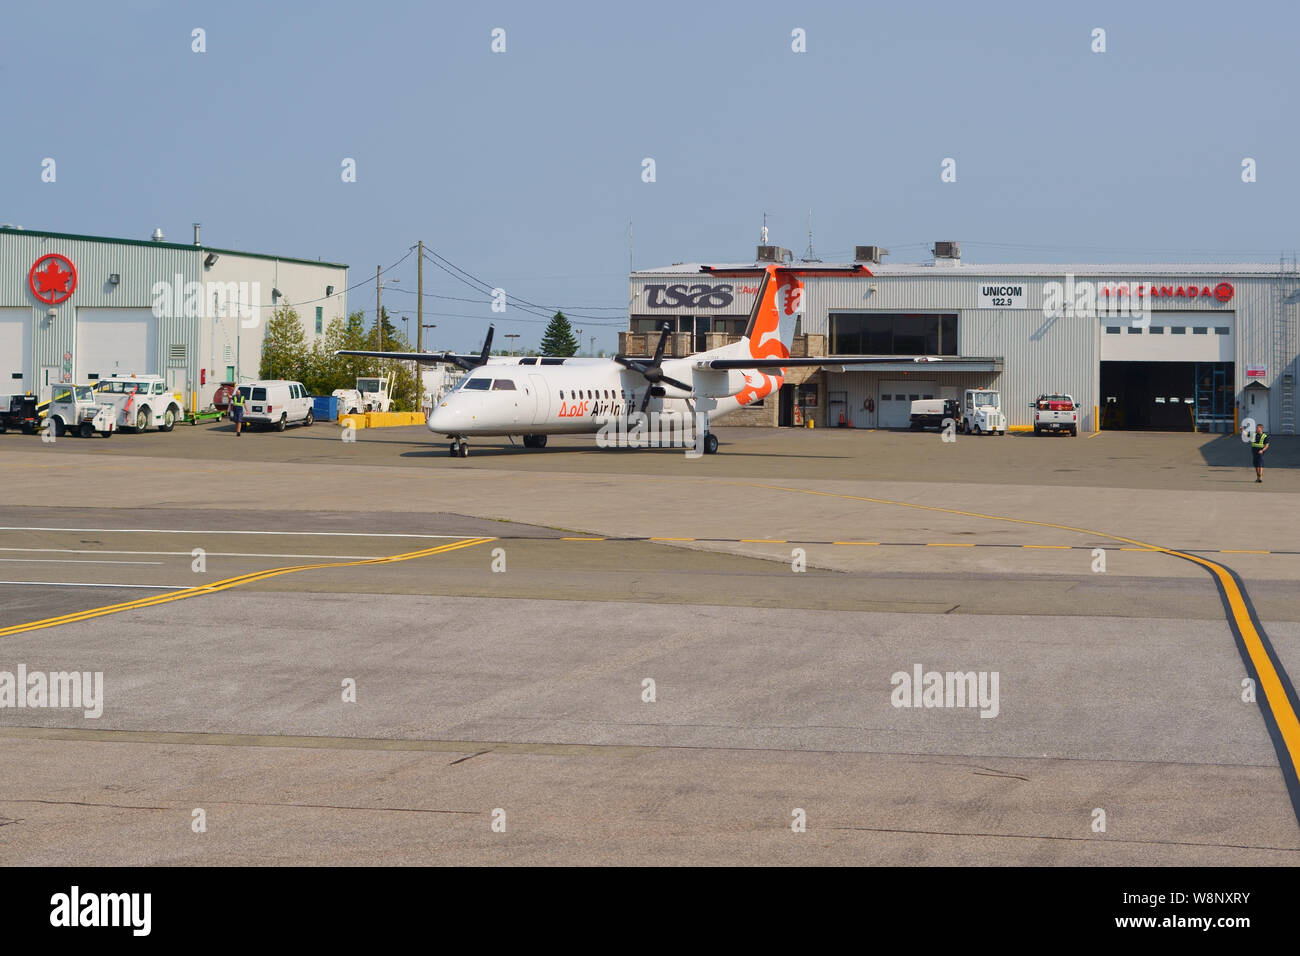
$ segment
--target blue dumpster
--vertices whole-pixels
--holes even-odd
[[[334,396],[315,396],[314,401],[313,413],[316,420],[327,421],[337,420],[338,414],[338,398]]]

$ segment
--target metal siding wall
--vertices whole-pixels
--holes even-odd
[[[75,316],[77,307],[110,307],[153,308],[153,284],[160,280],[174,283],[179,273],[182,283],[200,279],[198,254],[187,250],[61,239],[7,232],[0,234],[0,305],[31,306],[33,315],[33,374],[38,376],[41,366],[65,366],[64,354],[76,353]],[[72,261],[77,273],[77,286],[71,298],[58,306],[47,306],[35,301],[26,283],[31,266],[39,257],[51,253],[62,254]],[[197,381],[198,327],[196,319],[160,319],[157,362],[159,369],[166,369],[169,344],[187,344],[191,381]],[[113,273],[120,274],[120,285],[110,285],[107,278]],[[46,314],[51,307],[58,311],[52,322]]]
[[[939,384],[961,384],[962,388],[992,385],[1001,389],[1010,425],[1032,425],[1029,403],[1043,391],[1066,390],[1081,404],[1081,431],[1094,429],[1094,408],[1099,404],[1100,319],[1060,318],[1050,322],[1043,315],[1046,283],[1066,281],[1066,274],[1013,275],[965,265],[955,269],[937,267],[921,275],[882,274],[870,277],[814,277],[806,279],[806,309],[801,331],[829,336],[829,315],[832,311],[957,313],[959,317],[959,354],[969,356],[1001,356],[1006,367],[995,383],[978,376],[942,376]],[[1220,275],[1179,273],[1176,268],[1139,274],[1104,272],[1100,265],[1074,277],[1076,282],[1214,286],[1220,281],[1232,282],[1235,294],[1228,303],[1183,298],[1154,300],[1153,322],[1163,309],[1202,312],[1229,312],[1235,315],[1235,390],[1239,401],[1247,364],[1267,365],[1271,421],[1281,420],[1280,377],[1286,370],[1300,376],[1297,358],[1297,314],[1300,304],[1282,308],[1278,291],[1284,281],[1292,289],[1300,280],[1294,273],[1240,274],[1227,264]],[[848,411],[855,424],[866,415],[861,406],[866,397],[878,398],[878,377],[866,372],[832,376],[828,390],[849,391]],[[979,310],[979,284],[992,281],[1026,285],[1025,310]],[[679,274],[645,275],[631,283],[631,292],[640,291],[646,282],[665,283],[707,281],[712,277]],[[1280,365],[1274,353],[1275,329],[1281,320],[1291,323],[1291,352]]]
[[[1094,409],[1099,401],[1099,319],[1060,318],[1050,323],[1043,317],[1045,283],[1065,281],[1065,274],[1020,276],[969,271],[964,266],[960,274],[949,274],[940,268],[932,275],[910,276],[891,275],[857,278],[811,278],[806,280],[808,305],[803,330],[828,335],[830,311],[894,312],[899,311],[959,313],[959,354],[969,356],[1000,356],[1006,360],[1000,386],[1010,425],[1032,425],[1029,403],[1042,391],[1060,389],[1070,392],[1081,405],[1081,431],[1094,429]],[[1075,281],[1108,282],[1150,281],[1157,284],[1213,286],[1221,279],[1233,283],[1234,298],[1225,304],[1185,299],[1159,300],[1152,317],[1156,323],[1162,306],[1179,311],[1232,312],[1236,336],[1235,389],[1239,397],[1246,364],[1264,364],[1269,368],[1265,384],[1276,387],[1284,370],[1300,373],[1294,347],[1285,367],[1277,367],[1273,353],[1275,325],[1280,319],[1277,290],[1281,277],[1272,275],[1234,275],[1228,265],[1221,276],[1181,276],[1173,272],[1126,275],[1120,273],[1080,275]],[[977,310],[979,284],[992,281],[1026,284],[1026,309]],[[1270,414],[1273,421],[1280,420],[1280,388],[1270,388]],[[987,383],[971,380],[962,387],[976,387]]]

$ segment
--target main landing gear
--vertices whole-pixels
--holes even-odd
[[[457,438],[452,440],[449,447],[449,453],[451,457],[467,458],[469,453],[468,442],[462,438]]]
[[[712,432],[704,434],[704,439],[703,450],[705,454],[716,454],[718,450],[719,444],[717,437]]]
[[[523,437],[523,444],[525,448],[533,448],[540,449],[546,447],[548,435],[542,434],[532,435],[526,434]]]

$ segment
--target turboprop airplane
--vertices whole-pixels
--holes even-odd
[[[762,275],[745,334],[737,342],[684,358],[663,358],[670,327],[664,325],[653,357],[574,358],[489,356],[494,329],[490,327],[479,355],[339,350],[336,354],[459,366],[469,373],[431,412],[426,423],[430,431],[450,438],[450,456],[467,458],[469,438],[522,435],[525,448],[545,448],[548,435],[598,432],[609,427],[610,420],[658,412],[702,424],[701,449],[706,454],[717,453],[718,439],[707,430],[707,422],[775,393],[783,385],[784,370],[793,367],[823,367],[840,370],[886,363],[941,361],[927,356],[841,355],[811,358],[790,357],[795,326],[803,311],[804,287],[800,277],[815,275],[872,275],[865,267],[802,269],[774,264],[746,269],[701,269],[711,275]]]

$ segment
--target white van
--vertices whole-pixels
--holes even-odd
[[[282,380],[267,380],[243,384],[238,387],[245,400],[244,413],[244,423],[250,425],[262,425],[283,431],[288,424],[300,423],[309,427],[314,421],[314,401],[301,383]]]

